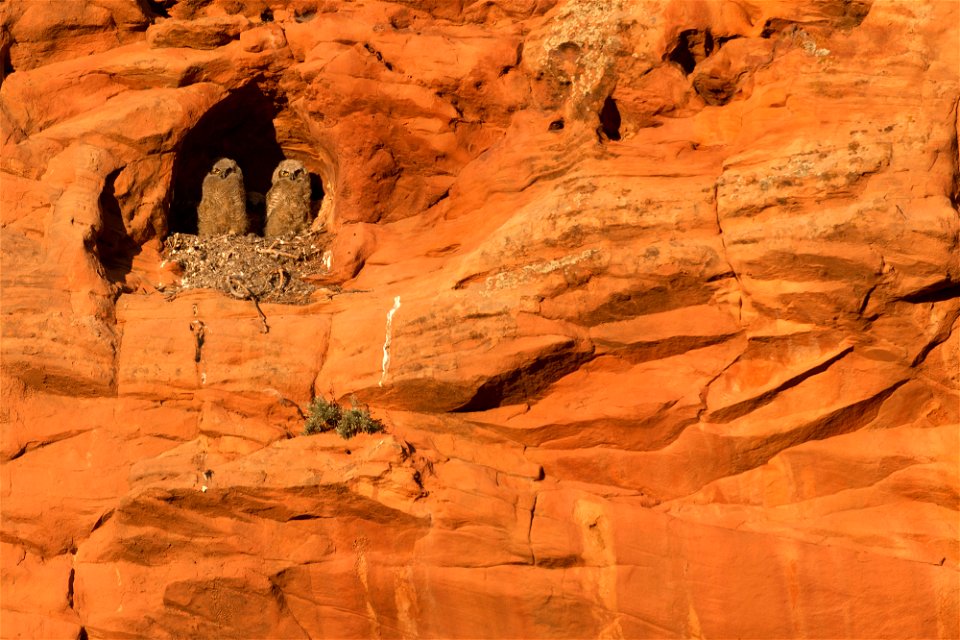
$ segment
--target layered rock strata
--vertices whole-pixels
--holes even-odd
[[[651,0],[343,1],[9,0],[1,7],[2,263],[2,638],[199,637],[958,637],[958,468],[960,305],[958,128],[960,16],[955,2]],[[193,230],[200,180],[214,158],[224,154],[241,163],[249,190],[264,193],[280,157],[301,159],[313,174],[319,221],[332,235],[329,272],[309,305],[262,304],[268,332],[252,303],[200,288],[169,295],[175,276],[159,256],[166,234]],[[303,411],[316,395],[357,398],[388,426],[384,435],[302,437]]]

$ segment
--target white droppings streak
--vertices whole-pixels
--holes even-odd
[[[390,360],[390,349],[392,337],[392,324],[394,315],[401,305],[401,299],[399,295],[394,298],[394,305],[387,314],[386,319],[386,324],[385,341],[383,347],[382,374],[378,385],[382,388],[386,378]]]
[[[332,251],[326,251],[322,256],[321,261],[327,271],[330,271],[332,264],[332,260],[333,256]]]

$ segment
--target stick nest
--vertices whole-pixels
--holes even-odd
[[[282,238],[264,238],[253,235],[201,237],[182,233],[172,233],[164,242],[163,258],[178,265],[182,275],[179,286],[174,288],[175,292],[197,288],[213,288],[238,299],[293,304],[306,304],[317,287],[309,281],[310,277],[325,274],[330,270],[322,257],[330,243],[330,235],[318,232],[305,232],[299,235]]]

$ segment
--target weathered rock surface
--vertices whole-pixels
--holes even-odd
[[[958,637],[960,366],[960,120],[960,12],[953,2],[848,1],[498,0],[491,2],[151,0],[147,2],[7,0],[2,12],[0,224],[2,228],[1,637],[6,638],[209,637]],[[330,269],[310,305],[262,304],[267,333],[254,305],[208,289],[163,294],[174,275],[159,257],[167,233],[194,229],[200,181],[215,157],[237,158],[250,191],[264,194],[277,160],[296,156],[313,172],[319,220],[332,234]],[[320,394],[367,402],[388,431],[344,441],[333,434],[299,437],[309,399]]]

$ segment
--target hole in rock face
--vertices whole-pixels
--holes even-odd
[[[548,130],[552,131],[556,131],[564,129],[565,123],[562,118],[553,121],[548,125]]]
[[[310,173],[311,197],[311,201],[319,207],[320,203],[323,199],[324,195],[324,190],[321,176],[315,173]]]
[[[788,29],[798,29],[806,27],[820,27],[837,28],[846,30],[858,27],[864,20],[872,8],[872,0],[843,0],[842,2],[824,3],[819,3],[822,18],[808,21],[798,21],[775,17],[766,20],[760,37],[769,38],[780,33],[788,33]]]
[[[261,12],[260,17],[261,22],[265,23],[269,23],[274,21],[274,15],[272,9],[266,8]]]
[[[272,174],[278,163],[284,159],[284,153],[278,142],[273,120],[278,111],[278,101],[252,83],[233,93],[209,110],[185,137],[177,156],[173,171],[173,196],[170,209],[169,228],[171,232],[197,233],[197,217],[196,208],[201,198],[203,180],[216,160],[222,157],[233,158],[242,170],[248,201],[253,203],[251,210],[254,232],[262,231],[262,218],[258,220],[257,201],[264,197],[271,185]]]
[[[726,104],[733,98],[737,91],[737,86],[736,82],[731,80],[703,75],[695,78],[693,85],[695,90],[704,100],[708,105],[715,106],[721,106]]]
[[[145,7],[149,10],[145,13],[160,17],[170,17],[168,9],[175,4],[177,0],[138,0],[141,7]]]
[[[7,44],[0,46],[0,72],[0,84],[8,76],[15,72],[12,62],[9,42]]]
[[[621,139],[620,129],[621,123],[621,116],[615,100],[609,95],[604,102],[599,114],[601,139],[616,141]]]
[[[111,173],[107,178],[99,200],[102,218],[102,227],[96,239],[97,254],[109,282],[124,284],[127,274],[132,270],[133,258],[141,252],[140,246],[131,238],[126,229],[120,205],[115,194],[115,181],[122,170],[118,170]]]
[[[777,18],[769,18],[764,24],[761,34],[761,38],[770,38],[779,33],[784,31],[790,27],[794,27],[795,23],[790,21]]]
[[[316,17],[317,12],[315,7],[300,7],[295,9],[294,16],[295,21],[299,23],[303,23],[311,21]]]
[[[710,30],[701,31],[693,29],[681,32],[674,47],[667,53],[666,58],[676,63],[683,69],[684,73],[689,75],[700,61],[708,57],[714,49],[714,42]]]

